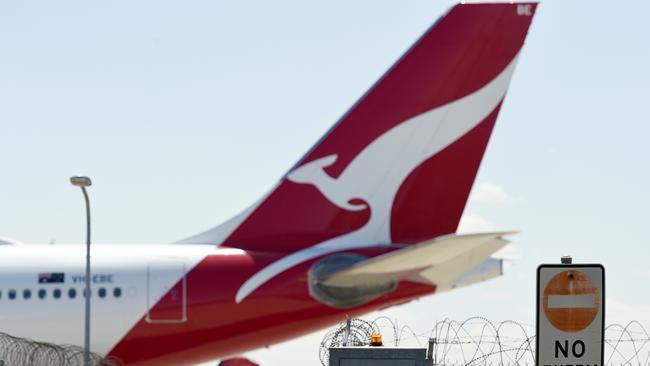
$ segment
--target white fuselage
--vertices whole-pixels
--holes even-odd
[[[84,317],[85,245],[57,245],[0,245],[0,332],[16,336],[60,344],[83,345]],[[91,349],[105,355],[142,317],[147,315],[150,308],[195,265],[209,254],[219,251],[212,245],[105,245],[92,245],[91,260]]]

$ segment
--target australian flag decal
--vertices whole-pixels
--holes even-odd
[[[38,283],[40,284],[55,283],[64,283],[64,279],[65,277],[63,272],[57,272],[53,273],[39,273],[38,276]]]

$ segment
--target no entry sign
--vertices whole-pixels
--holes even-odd
[[[537,331],[536,362],[537,366],[603,366],[604,328],[604,298],[605,294],[604,279],[605,275],[603,266],[599,264],[580,265],[576,264],[545,264],[539,266],[537,272]]]

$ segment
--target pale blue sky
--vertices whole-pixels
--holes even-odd
[[[71,174],[87,174],[93,178],[94,241],[101,242],[169,242],[213,226],[247,206],[266,191],[453,1],[375,1],[308,2],[290,1],[128,1],[90,2],[82,1],[0,2],[0,135],[3,153],[0,157],[0,234],[26,242],[79,242],[84,239],[82,195],[67,182]],[[650,125],[646,109],[650,104],[650,3],[646,1],[573,1],[549,0],[541,3],[476,182],[502,190],[507,197],[486,202],[472,200],[466,209],[474,228],[521,229],[507,255],[518,257],[503,278],[479,286],[421,300],[390,313],[425,329],[432,327],[436,319],[474,315],[534,322],[534,272],[539,263],[557,261],[562,254],[572,254],[580,262],[600,262],[606,265],[610,320],[622,320],[650,313],[650,286],[648,220],[650,176],[648,169]],[[306,362],[316,361],[317,347],[313,342],[299,341],[253,354],[272,364],[292,350]]]

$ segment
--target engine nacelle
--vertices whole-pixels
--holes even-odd
[[[309,292],[312,297],[322,303],[337,308],[348,308],[357,306],[368,302],[395,290],[397,286],[397,281],[387,276],[376,276],[361,284],[357,283],[348,285],[338,283],[336,284],[327,284],[326,279],[329,275],[348,268],[369,258],[357,254],[343,253],[329,256],[315,263],[310,269],[308,273]]]

